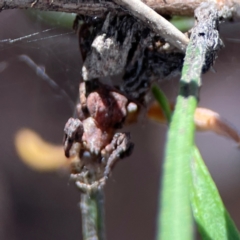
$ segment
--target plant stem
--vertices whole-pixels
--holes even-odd
[[[190,191],[192,209],[195,220],[199,231],[203,240],[215,239],[228,240],[230,239],[239,240],[240,236],[237,228],[234,222],[231,218],[222,201],[217,188],[196,146],[194,146],[193,153],[193,158],[191,162],[191,169],[192,179]],[[161,90],[157,86],[153,86],[152,91],[156,100],[157,100],[165,116],[169,116],[169,113],[171,113],[170,105],[167,98]],[[169,124],[171,118],[166,118]]]
[[[172,239],[177,240],[188,240],[192,239],[192,220],[189,193],[189,182],[191,181],[190,164],[193,152],[195,127],[194,122],[194,114],[198,100],[198,94],[201,83],[201,77],[202,69],[206,69],[210,67],[215,56],[216,51],[219,47],[220,41],[216,28],[217,24],[217,13],[213,5],[200,5],[200,8],[195,12],[198,22],[192,32],[189,44],[187,48],[180,84],[180,89],[174,113],[170,125],[167,142],[165,156],[162,188],[162,192],[160,196],[161,207],[159,211],[158,220],[158,228],[157,239],[166,240]]]
[[[82,215],[82,226],[83,240],[106,240],[105,234],[104,213],[104,195],[103,190],[98,190],[95,192],[90,194],[86,193],[82,193],[81,196],[81,202],[80,206]]]
[[[110,1],[98,0],[100,1],[92,0],[77,0],[64,0],[39,0],[35,1],[31,0],[0,0],[0,10],[17,9],[37,9],[45,11],[56,11],[70,13],[74,13],[86,15],[95,17],[96,16],[103,16],[110,11],[120,11],[119,6]],[[199,6],[202,1],[198,0],[186,0],[182,1],[176,0],[169,0],[165,1],[161,0],[145,0],[141,1],[157,12],[161,14],[170,15],[192,16],[195,9]],[[219,9],[225,8],[231,14],[238,19],[240,17],[239,8],[240,4],[240,0],[222,0],[220,1],[215,1]],[[127,11],[121,11],[127,14]]]

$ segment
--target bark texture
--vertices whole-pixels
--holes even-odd
[[[19,9],[25,9],[32,8],[47,11],[57,11],[73,13],[78,13],[87,15],[92,16],[100,16],[110,11],[122,11],[124,14],[124,10],[117,5],[111,1],[101,0],[102,1],[90,0],[87,1],[83,0],[0,0],[0,9],[2,10],[18,8]],[[142,2],[149,6],[157,12],[161,14],[193,16],[194,10],[198,7],[200,3],[206,1],[200,0],[143,0]],[[234,17],[240,17],[240,0],[217,0],[212,2],[217,4],[220,9],[224,8],[225,11],[232,13]]]

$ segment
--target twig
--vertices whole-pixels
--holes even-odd
[[[175,27],[168,21],[157,13],[155,11],[139,0],[115,0],[113,1],[130,11],[131,14],[140,19],[145,23],[147,24],[150,29],[157,33],[174,46],[181,50],[183,52],[185,52],[189,39],[180,31]]]
[[[82,193],[81,196],[81,202],[80,204],[82,216],[82,226],[83,240],[104,240],[106,239],[105,235],[104,214],[104,197],[103,190],[99,190],[94,193],[90,194],[86,193]]]
[[[215,58],[216,52],[220,47],[222,42],[219,38],[217,27],[218,15],[215,6],[209,3],[203,3],[195,12],[197,23],[195,28],[193,29],[189,44],[187,48],[180,84],[180,91],[177,98],[177,102],[168,133],[168,139],[166,148],[163,178],[163,182],[161,196],[161,210],[158,217],[159,223],[157,239],[165,240],[172,239],[177,240],[183,239],[187,240],[192,239],[192,221],[189,194],[189,183],[191,179],[190,170],[190,163],[193,151],[195,126],[194,125],[194,114],[198,100],[198,92],[201,85],[201,74],[203,70],[207,70],[212,64]]]
[[[87,3],[80,0],[75,2],[71,1],[71,2],[60,0],[55,0],[51,1],[47,0],[38,0],[34,1],[30,0],[25,0],[21,1],[15,0],[0,0],[0,10],[16,8],[34,8],[47,11],[58,11],[76,13],[93,16],[103,16],[110,11],[120,11],[125,12],[117,4],[127,9],[132,14],[143,21],[148,27],[161,36],[174,46],[181,50],[183,52],[185,52],[189,39],[169,22],[152,9],[155,9],[159,12],[172,15],[174,14],[185,15],[191,14],[194,8],[200,4],[198,0],[194,3],[185,1],[186,7],[183,2],[179,4],[176,0],[171,0],[167,3],[164,1],[160,2],[159,0],[145,0],[145,3],[140,0],[113,0],[116,4],[112,2],[104,0],[97,2],[93,0],[86,1]],[[240,0],[224,0],[227,2],[217,1],[217,7],[223,11],[222,15],[225,17],[229,17],[234,13],[238,15],[240,4]],[[174,10],[179,9],[179,12]],[[189,10],[185,12],[186,8]]]
[[[119,10],[119,6],[110,1],[102,0],[98,2],[95,0],[74,0],[64,0],[55,0],[51,1],[47,0],[37,0],[36,2],[33,0],[21,0],[23,1],[15,0],[0,0],[0,10],[15,9],[15,8],[22,9],[26,9],[30,8],[42,10],[47,11],[56,11],[72,13],[77,13],[90,16],[99,16],[105,14],[110,11]],[[157,12],[161,14],[176,15],[189,16],[193,16],[195,9],[199,6],[201,2],[206,2],[203,0],[186,0],[182,1],[176,0],[145,0],[141,1]],[[240,0],[217,0],[216,3],[219,9],[226,8],[236,17],[240,17],[240,11],[239,13],[240,4]]]

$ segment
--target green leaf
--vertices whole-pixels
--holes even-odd
[[[192,30],[191,37],[186,51],[180,84],[179,94],[168,132],[166,150],[164,160],[163,178],[162,185],[162,190],[160,194],[160,210],[158,214],[158,232],[157,239],[166,240],[187,240],[192,239],[192,224],[190,202],[190,193],[189,184],[191,181],[190,164],[193,156],[195,127],[194,120],[194,115],[198,100],[198,94],[201,84],[201,79],[202,69],[210,67],[205,65],[205,59],[214,54],[220,46],[221,42],[218,38],[217,34],[213,36],[211,31],[216,31],[215,27],[217,24],[217,11],[214,5],[210,5],[208,9],[204,3],[195,12],[197,21],[195,26]],[[209,41],[217,41],[219,45],[209,45]]]
[[[159,218],[158,239],[165,240],[173,239],[176,240],[188,240],[192,239],[192,224],[191,209],[189,195],[189,183],[191,179],[190,168],[190,163],[193,151],[195,130],[194,115],[198,100],[198,92],[201,85],[201,76],[202,68],[205,62],[205,57],[207,46],[207,44],[199,45],[203,42],[196,42],[196,38],[192,37],[187,48],[186,54],[183,67],[179,93],[168,133],[166,149],[164,160],[162,191],[160,194],[160,203],[161,209],[159,212]]]
[[[155,98],[158,102],[166,118],[168,123],[170,123],[171,119],[172,113],[169,102],[164,93],[155,85],[153,85],[152,88],[152,92]]]
[[[238,231],[233,221],[226,210],[219,194],[216,186],[196,146],[194,146],[193,154],[193,158],[191,166],[192,179],[190,192],[192,208],[194,215],[194,217],[203,240],[213,240],[217,239],[222,240],[236,240],[240,239]],[[151,89],[154,95],[166,117],[171,111],[169,103],[166,97],[162,91],[156,86]]]
[[[170,21],[173,25],[179,29],[180,31],[185,32],[192,28],[194,25],[194,18],[192,17],[174,16]]]
[[[164,171],[163,176],[163,184],[161,196],[161,211],[159,214],[159,225],[157,239],[166,240],[172,239],[177,240],[188,240],[192,239],[192,224],[191,209],[189,195],[189,182],[191,178],[190,173],[190,163],[194,141],[194,129],[193,116],[197,102],[196,98],[192,97],[186,98],[179,96],[177,99],[177,104],[172,119],[168,135],[165,157]]]
[[[197,148],[195,146],[194,151],[194,157],[192,163],[192,177],[191,196],[191,200],[194,217],[196,222],[198,226],[199,232],[201,233],[202,239],[207,240],[236,240],[240,239],[238,231],[233,221],[230,217],[229,214],[225,208],[223,203],[219,194],[216,186],[210,175],[208,170]]]
[[[34,20],[34,21],[39,20],[48,24],[48,25],[56,27],[57,26],[68,29],[72,29],[73,25],[73,22],[76,16],[76,14],[70,13],[55,12],[49,11],[30,10],[29,10],[26,10],[25,13]]]

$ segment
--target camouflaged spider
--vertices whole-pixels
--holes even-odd
[[[74,23],[74,28],[78,33],[80,50],[83,62],[82,73],[82,82],[80,85],[80,104],[77,106],[78,118],[69,120],[64,128],[65,136],[64,141],[65,153],[67,157],[72,158],[74,179],[82,190],[90,191],[104,185],[113,167],[118,160],[130,154],[134,145],[130,142],[130,134],[115,132],[126,122],[126,118],[131,115],[129,110],[131,105],[136,113],[140,105],[145,105],[145,97],[150,89],[152,82],[158,79],[163,79],[181,70],[184,55],[177,50],[166,47],[166,41],[153,32],[139,20],[129,15],[123,15],[111,12],[100,18],[89,17],[78,15]],[[120,74],[123,76],[120,84],[116,86],[115,82],[111,87],[100,83],[99,79],[103,77],[115,76]],[[84,22],[79,26],[79,20]]]
[[[113,13],[109,13],[103,18],[97,18],[82,16],[78,15],[74,24],[74,29],[78,31],[79,35],[79,44],[83,62],[82,73],[82,82],[79,89],[80,97],[80,104],[77,106],[78,118],[74,119],[70,118],[64,129],[65,136],[64,141],[65,155],[72,160],[72,178],[76,181],[77,185],[82,191],[89,192],[103,187],[115,164],[118,160],[130,155],[134,146],[130,141],[130,134],[116,132],[126,122],[129,115],[139,110],[137,105],[144,105],[144,99],[146,94],[149,90],[153,80],[166,77],[170,74],[181,69],[183,54],[178,52],[168,52],[164,47],[165,41],[154,33],[147,27],[142,25],[140,21],[128,15],[124,16]],[[114,87],[102,84],[98,79],[102,77],[119,75],[117,74],[123,74],[123,82],[119,85]],[[79,28],[78,23],[81,19],[84,22]]]
[[[66,157],[70,158],[72,163],[72,171],[71,178],[75,181],[77,186],[84,192],[92,192],[103,187],[117,161],[130,155],[133,149],[133,144],[130,140],[130,134],[115,132],[122,124],[125,120],[127,116],[127,110],[129,103],[126,97],[114,90],[96,80],[89,83],[93,88],[88,92],[85,81],[80,84],[80,96],[81,102],[77,105],[78,118],[70,118],[66,124],[64,130],[64,148]]]

